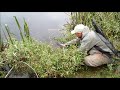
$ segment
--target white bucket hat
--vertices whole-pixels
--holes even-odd
[[[74,34],[78,32],[83,32],[87,30],[85,29],[90,29],[88,27],[83,25],[84,24],[79,24],[75,26],[74,30],[71,31],[71,34]]]

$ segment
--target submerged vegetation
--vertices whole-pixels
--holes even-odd
[[[13,67],[17,62],[21,61],[25,62],[31,66],[35,70],[39,77],[43,78],[47,78],[54,77],[52,78],[65,77],[93,77],[91,78],[98,77],[120,77],[119,73],[115,73],[114,71],[116,66],[112,64],[106,66],[108,67],[104,68],[103,68],[97,71],[96,71],[85,66],[81,66],[85,56],[82,52],[78,52],[76,46],[72,45],[70,47],[64,48],[54,48],[48,43],[44,43],[37,41],[30,36],[30,33],[29,28],[27,23],[24,18],[23,20],[24,24],[24,29],[22,29],[18,20],[17,17],[13,16],[20,32],[21,40],[22,41],[18,41],[15,37],[12,36],[9,28],[8,25],[5,25],[5,28],[8,35],[8,38],[4,33],[4,37],[6,37],[6,39],[7,43],[4,43],[3,40],[1,32],[5,30],[0,31],[0,67],[4,66],[5,64],[9,64],[10,67]],[[68,22],[65,26],[65,30],[66,32],[64,36],[66,37],[55,39],[62,43],[66,42],[74,38],[75,36],[70,34],[70,30],[72,30],[76,24],[82,23],[89,26],[90,28],[94,29],[92,25],[91,20],[93,17],[97,21],[103,30],[103,32],[107,35],[111,42],[113,42],[115,46],[119,51],[120,49],[120,43],[118,42],[120,39],[120,26],[119,28],[120,22],[120,13],[118,12],[71,12],[70,18],[70,22]],[[6,77],[4,76],[8,73],[0,71],[0,76],[2,77]]]

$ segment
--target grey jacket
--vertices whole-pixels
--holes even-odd
[[[108,41],[101,35],[96,33],[92,30],[85,30],[87,31],[83,32],[83,35],[81,39],[79,38],[74,39],[64,44],[68,45],[78,43],[80,43],[80,45],[78,49],[79,50],[82,52],[88,53],[89,54],[93,54],[101,52],[100,51],[94,47],[96,47],[96,46],[107,52],[111,54],[114,54],[112,52],[106,45],[102,40],[104,40],[106,42]]]

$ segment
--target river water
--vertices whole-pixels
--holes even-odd
[[[4,26],[6,23],[9,27],[11,32],[15,34],[16,36],[16,38],[20,39],[20,34],[16,23],[14,18],[12,17],[15,16],[16,16],[22,27],[23,27],[23,18],[25,18],[25,19],[28,24],[30,31],[31,36],[36,39],[43,42],[45,41],[49,42],[49,41],[53,40],[54,37],[61,37],[62,35],[61,30],[63,29],[63,25],[65,24],[67,24],[65,23],[69,21],[69,18],[67,14],[70,12],[0,12],[0,21],[2,28],[3,31],[4,29],[5,31]]]

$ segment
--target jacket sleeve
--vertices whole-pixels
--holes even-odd
[[[76,38],[64,44],[68,45],[75,44],[79,42],[80,42],[80,38]]]

